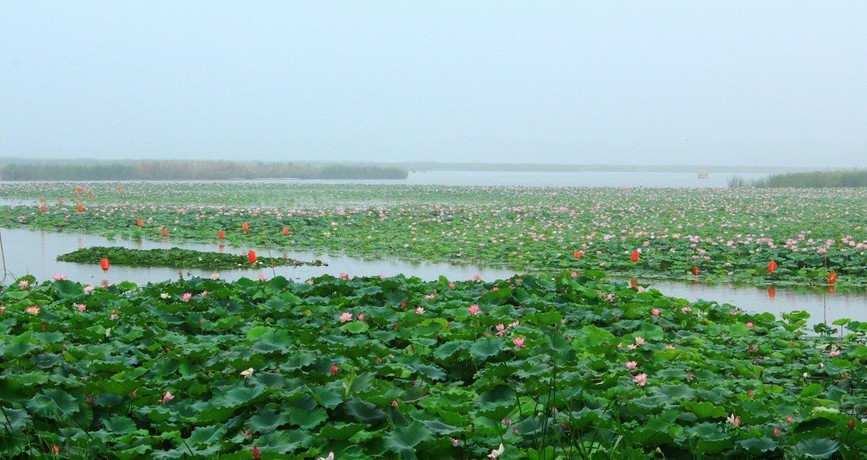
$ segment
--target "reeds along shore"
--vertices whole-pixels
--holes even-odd
[[[265,162],[248,163],[221,161],[146,160],[142,161],[99,162],[86,164],[74,163],[12,163],[0,168],[0,179],[7,181],[68,181],[131,180],[219,180],[242,179],[331,179],[406,179],[409,171],[396,167],[356,164],[263,163]]]
[[[851,169],[853,170],[821,171],[797,173],[777,174],[761,179],[748,180],[738,176],[732,177],[728,182],[729,188],[755,187],[760,188],[818,188],[827,187],[834,188],[863,187],[867,186],[867,169]]]

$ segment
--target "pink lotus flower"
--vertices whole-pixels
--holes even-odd
[[[482,312],[479,306],[477,305],[471,305],[468,309],[468,313],[471,315],[476,316],[480,315]]]
[[[415,310],[416,313],[422,315],[425,313],[425,309],[424,308],[419,306]]]
[[[340,322],[348,322],[353,320],[353,314],[349,312],[344,312],[340,317]]]
[[[521,337],[517,337],[512,341],[515,346],[516,349],[524,348],[525,347],[524,342],[525,339]]]
[[[750,322],[747,322],[746,325],[750,330],[753,330],[755,326],[754,323]]]
[[[625,365],[627,369],[636,369],[638,365],[636,361],[628,361],[630,362],[626,362]]]
[[[737,427],[741,426],[741,419],[733,414],[732,414],[728,417],[727,417],[726,421],[736,427]]]
[[[839,350],[832,350],[829,354],[830,357],[835,357],[841,354],[841,351]]]
[[[67,275],[65,274],[55,274],[52,278],[56,281],[63,280],[67,279]]]
[[[638,386],[642,386],[641,387],[645,386],[645,385],[647,381],[647,375],[646,373],[642,373],[637,375],[633,378],[633,382]]]
[[[32,315],[37,315],[41,312],[41,308],[40,307],[35,305],[32,305],[25,308],[25,312],[26,312]]]
[[[87,310],[87,308],[85,304],[77,304],[76,307],[79,312],[83,312]]]
[[[90,285],[83,287],[83,293],[86,294],[91,294],[94,292],[95,288],[94,286]]]
[[[164,395],[159,401],[162,405],[169,401],[175,398],[175,397],[171,392],[167,391]]]
[[[29,282],[26,280],[20,280],[18,284],[20,289],[28,289],[29,287]]]
[[[266,275],[260,273],[258,276],[259,280],[262,281],[266,281],[267,279]]]
[[[652,315],[654,316],[658,316],[661,314],[661,310],[657,308],[653,308],[651,311]]]
[[[182,295],[182,299],[180,299],[184,302],[190,302],[188,301],[192,298],[192,294],[189,292],[187,292]]]
[[[684,307],[680,310],[684,313],[689,313],[693,310],[691,308],[687,306],[688,307]]]
[[[504,452],[504,445],[501,443],[498,448],[491,451],[491,452],[487,457],[490,459],[496,459],[500,457]]]

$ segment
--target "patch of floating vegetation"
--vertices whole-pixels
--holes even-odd
[[[112,247],[95,246],[77,250],[57,257],[58,261],[70,262],[86,264],[99,264],[102,258],[108,258],[113,265],[124,266],[147,267],[165,267],[194,269],[217,270],[255,268],[274,266],[321,266],[326,265],[321,260],[304,261],[288,258],[264,257],[252,257],[256,261],[251,263],[251,257],[247,255],[226,254],[220,253],[182,249],[174,247],[169,249],[151,249],[147,250]]]

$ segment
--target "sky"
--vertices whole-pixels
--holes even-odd
[[[836,168],[867,167],[867,1],[541,1],[302,1],[0,1],[0,158],[207,159],[250,161],[455,162],[660,165],[731,165]]]

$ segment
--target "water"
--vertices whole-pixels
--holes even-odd
[[[132,281],[138,284],[178,279],[179,275],[177,269],[163,268],[146,268],[114,266],[104,273],[97,264],[87,265],[56,261],[57,255],[92,246],[117,246],[142,249],[178,247],[206,251],[219,251],[217,246],[206,244],[177,244],[164,241],[145,241],[111,240],[93,235],[40,232],[23,229],[1,229],[7,276],[1,281],[7,285],[18,277],[29,274],[35,276],[38,281],[49,280],[56,274],[66,274],[70,279],[87,284],[97,284],[106,281],[113,284],[123,281]],[[784,311],[806,310],[811,314],[810,325],[845,318],[867,322],[867,292],[829,293],[825,290],[808,290],[777,287],[773,297],[769,296],[768,290],[749,286],[691,284],[666,281],[650,281],[648,286],[670,296],[691,300],[706,300],[732,304],[746,311],[774,313],[779,319]],[[261,274],[269,277],[280,276],[299,281],[326,274],[337,276],[341,273],[356,276],[398,275],[415,276],[425,280],[435,280],[441,275],[452,280],[463,280],[477,276],[485,280],[503,279],[514,275],[511,271],[474,266],[428,263],[417,263],[393,260],[371,260],[342,256],[290,251],[269,253],[258,248],[224,247],[224,253],[246,254],[249,249],[255,249],[261,256],[283,256],[305,261],[320,259],[329,266],[277,267],[273,269],[221,271],[220,278],[231,281],[244,277],[255,279]],[[183,271],[183,277],[197,276],[210,277],[212,272],[200,270]]]
[[[580,171],[572,172],[507,171],[423,171],[410,173],[406,180],[349,180],[293,181],[304,183],[324,183],[331,184],[354,183],[464,186],[522,186],[545,187],[637,187],[660,188],[727,188],[729,179],[736,175],[747,180],[765,178],[769,174],[747,173],[710,173],[708,179],[699,179],[697,172]]]
[[[1,281],[7,284],[24,275],[32,275],[39,281],[52,279],[54,275],[63,274],[72,280],[92,284],[104,281],[115,283],[126,280],[140,284],[178,279],[178,269],[113,266],[104,273],[97,264],[90,265],[56,261],[56,256],[80,249],[93,246],[114,246],[137,249],[178,248],[215,252],[221,251],[217,245],[153,241],[110,240],[97,235],[55,233],[16,229],[1,229],[0,233],[4,248],[7,277]],[[482,279],[492,280],[512,276],[513,272],[475,266],[389,260],[371,260],[306,252],[261,250],[257,248],[226,247],[221,252],[244,255],[252,248],[261,256],[276,257],[287,257],[302,261],[322,260],[328,266],[286,266],[253,270],[231,270],[218,272],[221,279],[232,281],[243,277],[256,278],[261,274],[268,277],[283,276],[288,279],[303,280],[326,274],[338,276],[343,272],[353,276],[390,276],[402,274],[428,280],[436,280],[442,274],[453,280],[461,280],[478,276]],[[183,272],[183,276],[207,277],[213,275],[211,271],[190,269]]]

